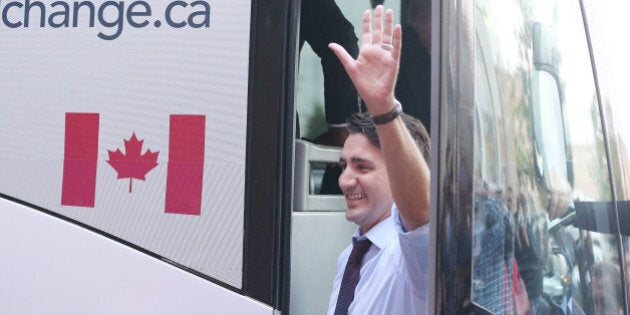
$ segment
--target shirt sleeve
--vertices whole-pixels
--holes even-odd
[[[429,223],[410,231],[405,231],[401,223],[397,208],[394,204],[393,211],[393,217],[399,236],[399,241],[401,249],[401,257],[404,262],[404,272],[408,275],[404,278],[408,279],[410,286],[419,294],[427,294],[427,290],[429,267],[428,265],[429,261]]]

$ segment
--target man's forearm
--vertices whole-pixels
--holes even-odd
[[[389,123],[377,126],[377,131],[381,140],[381,146],[387,169],[393,198],[399,210],[402,224],[406,230],[412,230],[427,223],[429,219],[430,173],[429,168],[411,136],[407,130],[400,116]]]

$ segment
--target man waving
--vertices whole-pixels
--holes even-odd
[[[329,46],[341,61],[367,107],[369,113],[355,114],[349,121],[349,135],[345,143],[340,160],[344,170],[338,181],[347,202],[346,218],[359,226],[351,243],[340,256],[328,311],[329,314],[426,314],[428,266],[428,238],[430,174],[427,164],[430,148],[428,135],[423,125],[417,120],[403,113],[401,104],[394,97],[396,78],[398,73],[401,45],[401,27],[393,24],[393,12],[378,5],[375,10],[373,22],[371,12],[367,10],[363,16],[361,46],[357,59],[352,58],[341,46],[333,43]]]

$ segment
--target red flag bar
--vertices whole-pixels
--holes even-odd
[[[201,211],[201,204],[205,146],[205,115],[170,115],[169,157],[167,174],[165,212],[169,213],[195,215],[200,215]]]
[[[99,117],[99,113],[66,113],[65,124],[64,162],[62,186],[62,191],[61,204],[71,206],[94,207],[95,199],[98,147]]]

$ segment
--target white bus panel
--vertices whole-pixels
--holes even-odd
[[[4,314],[267,314],[274,314],[271,307],[232,291],[103,236],[58,218],[7,200],[0,199],[0,246],[1,250],[0,269],[0,312]]]

